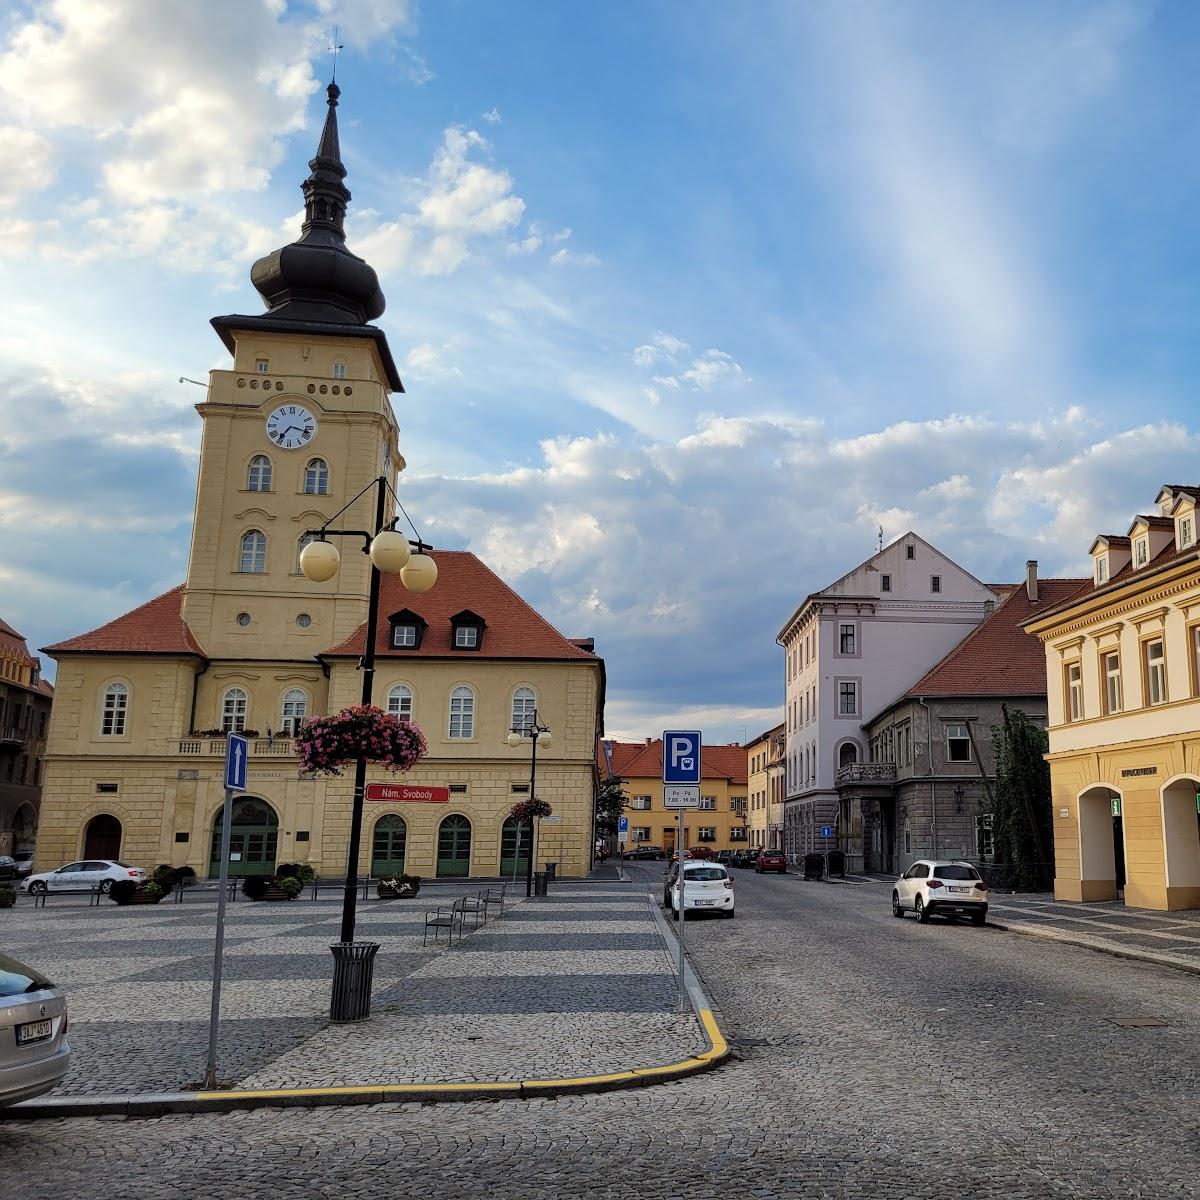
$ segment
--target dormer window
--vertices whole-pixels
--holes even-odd
[[[1095,581],[1096,585],[1100,585],[1106,582],[1108,578],[1108,563],[1107,556],[1101,556],[1096,559],[1095,566]]]
[[[1178,523],[1178,533],[1179,548],[1182,549],[1192,546],[1194,539],[1193,516],[1181,517]]]
[[[1148,539],[1144,537],[1136,540],[1134,544],[1134,553],[1135,567],[1139,568],[1145,566],[1148,561]]]
[[[476,651],[481,647],[482,636],[486,623],[482,617],[468,609],[451,617],[452,635],[451,642],[454,649],[461,650]]]
[[[406,609],[393,614],[389,619],[390,632],[389,637],[389,646],[394,649],[416,650],[420,647],[427,624],[419,614]]]

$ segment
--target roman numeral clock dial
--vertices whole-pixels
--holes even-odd
[[[273,443],[283,449],[296,449],[307,445],[315,438],[317,431],[317,423],[314,415],[301,405],[283,405],[273,411],[266,419],[266,435]]]

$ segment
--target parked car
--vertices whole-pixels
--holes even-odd
[[[733,881],[726,867],[715,862],[686,860],[682,865],[685,874],[683,903],[686,913],[694,911],[711,911],[727,917],[735,916]],[[663,903],[675,919],[679,919],[679,863],[670,868],[664,886]]]
[[[665,858],[666,853],[662,846],[646,843],[636,843],[625,850],[624,857],[631,860],[643,859],[660,860]]]
[[[787,867],[786,856],[779,850],[763,849],[758,852],[753,865],[756,873],[762,873],[766,871],[775,871],[781,873],[786,873]]]
[[[759,854],[759,848],[745,848],[736,852],[732,865],[739,868],[744,868],[753,867]]]
[[[148,875],[144,869],[113,860],[81,860],[63,866],[54,871],[37,873],[27,877],[20,885],[22,890],[35,894],[51,891],[80,890],[88,891],[97,886],[103,892],[107,893],[115,881],[129,879],[140,881]]]
[[[17,873],[19,877],[25,877],[32,873],[35,853],[33,850],[17,850],[13,852],[13,857],[17,865]]]
[[[38,971],[0,953],[0,1106],[12,1104],[50,1091],[63,1079],[69,1067],[70,1049],[65,1037],[68,1021],[66,1000],[63,992]]]
[[[6,855],[0,855],[0,881],[10,881],[16,879],[19,873],[18,868],[18,864],[14,857]]]
[[[733,859],[737,852],[731,849],[723,849],[716,853],[714,861],[718,862],[726,866],[730,866]]]
[[[711,860],[715,858],[715,853],[710,847],[703,845],[688,847],[688,853],[691,858],[698,860]]]
[[[977,869],[964,861],[918,860],[897,880],[892,893],[892,914],[901,919],[907,911],[912,911],[919,922],[924,923],[936,912],[954,920],[959,916],[967,916],[978,927],[985,923],[988,906],[988,890]]]

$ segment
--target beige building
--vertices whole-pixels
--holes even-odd
[[[278,861],[308,861],[326,876],[345,873],[352,773],[330,779],[300,776],[290,735],[306,718],[360,702],[358,659],[365,645],[370,562],[357,541],[343,540],[341,569],[328,583],[313,584],[298,572],[306,531],[322,526],[350,501],[337,528],[374,529],[371,482],[404,469],[390,396],[403,391],[385,335],[370,323],[385,307],[374,270],[346,250],[342,225],[348,198],[337,140],[337,86],[331,86],[329,113],[304,191],[307,213],[301,239],[254,264],[252,279],[269,307],[261,316],[219,316],[212,323],[233,357],[229,368],[211,371],[207,398],[196,407],[204,427],[187,583],[92,632],[47,648],[57,660],[59,701],[49,734],[37,865],[48,868],[77,857],[120,857],[146,867],[165,862],[209,873],[219,830],[225,731],[243,731],[250,739],[249,793],[235,804],[232,834],[234,874],[269,873]],[[526,853],[506,812],[529,792],[530,746],[508,747],[507,734],[537,713],[553,733],[553,746],[538,755],[537,793],[554,806],[556,820],[544,825],[539,851],[565,874],[580,875],[591,865],[595,738],[602,732],[604,669],[589,640],[563,637],[470,553],[434,551],[440,578],[428,594],[409,594],[396,576],[384,576],[376,641],[375,703],[420,724],[428,740],[428,756],[403,778],[372,769],[370,780],[405,785],[404,799],[367,805],[359,872],[492,876],[522,871]]]
[[[1136,517],[1125,535],[1099,535],[1092,544],[1093,578],[1076,594],[1024,626],[1044,642],[1048,685],[1049,751],[1053,790],[1056,897],[1085,902],[1115,898],[1121,889],[1127,905],[1158,909],[1200,908],[1200,548],[1196,539],[1200,487],[1165,485],[1158,494],[1155,513]]]
[[[782,723],[773,729],[766,731],[747,744],[748,829],[750,848],[782,848],[783,822],[783,777],[786,759],[786,728]]]

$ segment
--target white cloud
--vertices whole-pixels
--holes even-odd
[[[527,256],[539,249],[542,243],[541,238],[532,234],[518,242],[510,242],[507,247],[508,253],[514,255]]]
[[[494,107],[482,114],[482,119],[490,125],[496,125],[501,123],[502,118],[498,108]]]
[[[450,347],[444,346],[437,348],[427,342],[413,347],[406,355],[405,362],[409,374],[417,379],[431,381],[455,377],[461,377],[462,373],[458,366],[446,362],[444,355]]]
[[[0,161],[7,165],[0,175],[0,207],[10,207],[29,193],[40,191],[52,182],[56,174],[53,149],[49,141],[34,131],[13,126],[0,126]]]
[[[592,253],[576,253],[569,251],[564,247],[555,252],[550,258],[551,265],[558,267],[573,266],[590,267],[599,265],[600,259]]]
[[[673,361],[680,355],[687,352],[690,348],[687,343],[670,334],[659,331],[648,342],[635,348],[632,353],[632,360],[636,366],[648,368],[664,360]]]
[[[699,390],[708,390],[717,383],[741,376],[743,372],[741,366],[728,354],[717,349],[709,349],[693,360],[691,366],[679,377]]]

